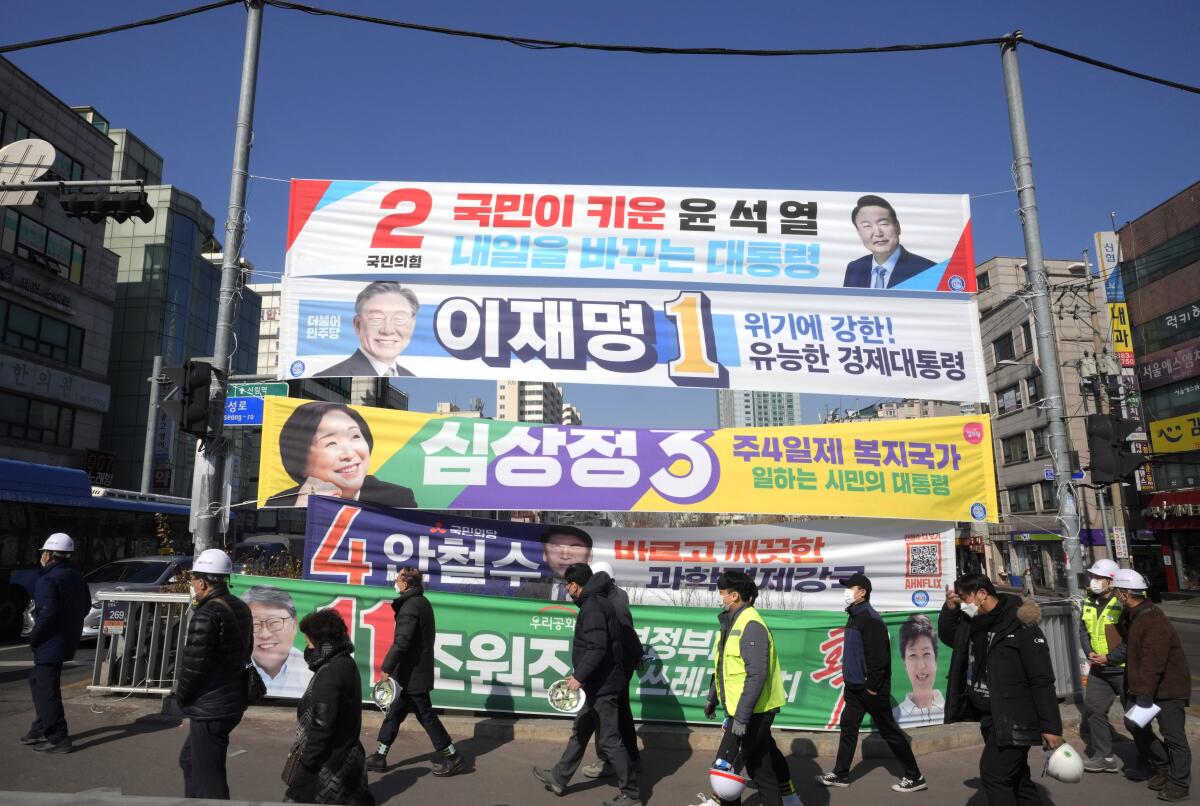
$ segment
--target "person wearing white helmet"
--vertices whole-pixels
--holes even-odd
[[[73,539],[62,532],[49,535],[40,549],[40,568],[34,588],[34,624],[29,640],[34,653],[34,666],[30,672],[30,686],[36,716],[29,730],[21,739],[22,743],[33,746],[34,751],[52,753],[69,753],[73,749],[63,708],[60,684],[63,664],[73,658],[81,637],[84,619],[90,610],[91,597],[88,587],[70,561],[75,550]]]
[[[222,549],[209,549],[200,553],[193,564],[190,582],[193,595],[193,606],[185,643],[179,660],[175,693],[184,715],[190,718],[189,733],[180,753],[179,764],[183,773],[186,797],[192,798],[230,799],[226,761],[230,734],[240,721],[247,706],[248,674],[255,674],[251,661],[253,637],[253,618],[249,607],[228,590],[228,579],[232,572],[232,562]]]
[[[1118,627],[1126,648],[1125,706],[1159,707],[1156,717],[1162,737],[1158,739],[1150,722],[1143,727],[1126,718],[1125,724],[1133,737],[1140,756],[1148,762],[1153,771],[1147,788],[1158,792],[1158,799],[1169,802],[1183,801],[1189,798],[1191,754],[1185,730],[1186,708],[1191,695],[1192,682],[1190,669],[1178,634],[1166,615],[1147,600],[1147,581],[1133,569],[1121,569],[1115,576],[1113,584],[1126,612]]]
[[[1113,730],[1107,715],[1113,703],[1124,695],[1124,663],[1121,654],[1110,652],[1121,645],[1116,628],[1123,610],[1111,584],[1120,567],[1111,559],[1099,559],[1088,569],[1089,585],[1083,605],[1079,629],[1080,645],[1091,664],[1084,696],[1084,704],[1089,741],[1083,770],[1095,773],[1116,773],[1122,768],[1112,752]]]

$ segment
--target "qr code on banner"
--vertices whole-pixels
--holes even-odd
[[[908,545],[908,576],[940,576],[940,544],[929,544]]]

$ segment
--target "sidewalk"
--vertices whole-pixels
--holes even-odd
[[[1163,601],[1157,605],[1172,621],[1189,624],[1200,624],[1200,596],[1187,599],[1179,600]]]

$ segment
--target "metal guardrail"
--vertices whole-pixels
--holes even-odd
[[[190,593],[173,593],[101,591],[97,596],[103,608],[91,683],[87,690],[100,693],[136,693],[166,695],[172,691],[176,680],[177,664],[186,636],[187,625],[190,618]]]
[[[1059,697],[1071,701],[1082,694],[1081,665],[1083,658],[1079,642],[1077,627],[1077,612],[1072,604],[1065,602],[1059,603],[1041,603],[1042,615],[1041,627],[1046,637],[1056,679],[1056,692]]]

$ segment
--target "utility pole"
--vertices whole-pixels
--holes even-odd
[[[1039,357],[1045,383],[1045,400],[1049,414],[1048,432],[1059,502],[1059,518],[1062,524],[1068,594],[1072,598],[1080,597],[1079,577],[1081,566],[1078,511],[1072,485],[1069,446],[1067,437],[1060,367],[1043,253],[1035,190],[1016,49],[1023,34],[1018,30],[1007,36],[1000,45],[1013,151],[1013,167],[1027,258],[1027,264]]]
[[[153,360],[152,374],[149,380],[150,386],[150,401],[148,406],[147,421],[140,488],[140,493],[149,493],[151,485],[155,437],[157,429],[157,416],[159,408],[159,385],[162,372],[162,355],[156,355]]]
[[[224,245],[213,363],[215,371],[210,387],[209,402],[209,434],[205,439],[194,472],[200,476],[193,488],[192,510],[195,517],[194,549],[197,556],[204,550],[215,547],[218,519],[222,519],[224,454],[229,449],[222,431],[227,379],[230,373],[234,343],[233,330],[241,281],[239,261],[245,233],[245,204],[253,126],[253,121],[263,10],[263,0],[246,0],[247,15],[229,201],[226,224],[226,241]]]

